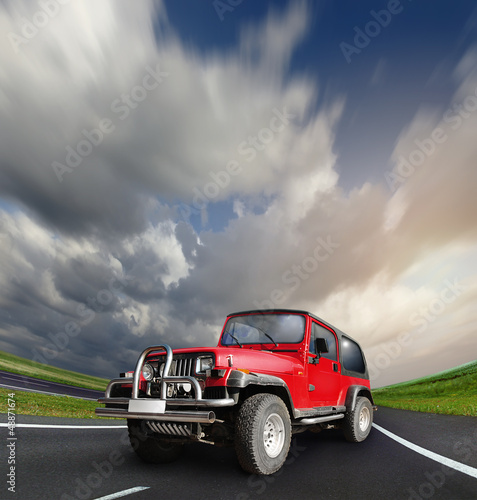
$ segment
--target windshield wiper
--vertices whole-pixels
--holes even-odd
[[[235,336],[229,332],[225,332],[242,348],[243,348],[243,346]]]
[[[268,338],[275,344],[275,347],[278,347],[278,345],[274,339],[265,331],[261,328],[255,325],[254,324],[254,328],[258,329],[261,333],[262,333]]]
[[[275,347],[278,347],[278,344],[276,342],[269,334],[262,330],[260,330],[263,334],[271,340],[275,345]]]

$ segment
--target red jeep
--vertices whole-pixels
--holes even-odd
[[[231,313],[227,318],[217,347],[178,349],[173,351],[167,344],[147,347],[139,357],[134,371],[109,382],[104,398],[98,400],[107,407],[95,409],[98,416],[127,418],[131,445],[139,457],[148,462],[170,462],[178,457],[185,443],[195,441],[218,445],[234,445],[240,464],[245,471],[256,474],[271,474],[280,469],[287,457],[292,434],[309,430],[318,431],[325,428],[342,428],[346,439],[353,442],[364,441],[371,429],[374,406],[365,359],[360,346],[350,337],[319,318],[305,311],[279,309]]]

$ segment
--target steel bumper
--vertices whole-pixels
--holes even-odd
[[[95,408],[95,414],[100,417],[154,420],[163,421],[208,423],[213,423],[215,420],[215,414],[212,410],[204,411],[186,409],[178,411],[176,410],[167,410],[168,405],[170,407],[184,406],[196,408],[218,408],[223,407],[232,406],[236,403],[232,398],[216,399],[174,399],[142,398],[135,399],[129,398],[100,398],[97,402],[110,406],[106,408]]]
[[[105,417],[139,419],[163,421],[184,422],[211,423],[215,421],[215,414],[212,410],[201,411],[196,408],[216,408],[232,406],[236,403],[233,398],[213,399],[202,399],[202,390],[196,378],[189,376],[170,376],[169,373],[173,355],[170,347],[165,345],[147,347],[139,357],[133,377],[123,377],[111,380],[106,389],[104,398],[100,398],[98,402],[108,406],[104,408],[95,408],[96,416]],[[140,373],[147,355],[152,351],[165,350],[167,358],[164,371],[165,376],[161,377],[162,395],[166,394],[166,384],[190,383],[194,390],[194,397],[184,398],[171,398],[139,397],[139,389]],[[132,385],[132,398],[111,397],[112,389],[116,386],[128,385]],[[188,407],[183,410],[176,410],[181,406]]]

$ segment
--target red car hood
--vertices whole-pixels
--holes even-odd
[[[216,347],[203,347],[199,348],[193,348],[173,349],[174,354],[199,353],[213,353],[215,356],[215,364],[216,368],[225,368],[229,367],[245,369],[252,371],[275,373],[283,373],[294,374],[294,368],[299,368],[301,365],[297,358],[289,353],[279,352],[273,352],[273,350],[259,350],[246,347],[242,348]]]

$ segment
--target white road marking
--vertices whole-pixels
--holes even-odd
[[[49,429],[47,428],[56,429],[63,429],[61,428],[70,429],[120,429],[127,428],[127,425],[71,425],[49,424],[26,424],[16,423],[15,426],[17,428],[30,428]],[[10,424],[6,423],[0,423],[0,427],[6,427]]]
[[[440,455],[414,444],[396,435],[374,423],[372,425],[379,431],[404,446],[420,454],[451,468],[475,478],[477,478],[477,469]]]
[[[137,487],[115,493],[105,496],[94,499],[95,500],[113,500],[119,498],[147,489],[151,488],[150,487],[146,487],[141,486]]]

